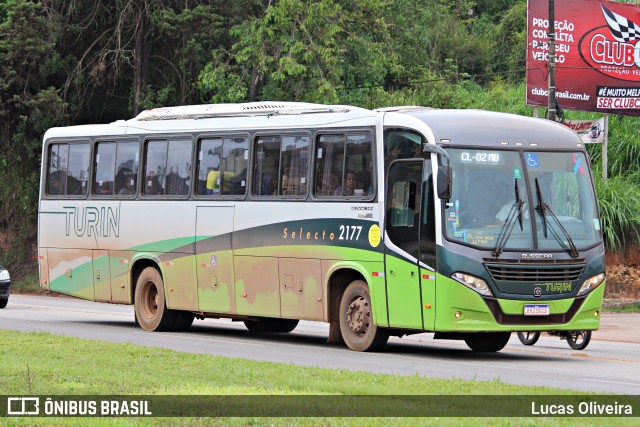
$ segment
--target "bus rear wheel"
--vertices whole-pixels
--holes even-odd
[[[148,331],[164,331],[171,330],[177,323],[177,312],[167,309],[166,304],[163,281],[158,270],[152,267],[147,267],[142,272],[138,278],[134,298],[135,318],[142,329]]]
[[[475,333],[466,335],[464,339],[469,348],[477,352],[497,352],[504,348],[510,339],[510,332],[497,332],[493,333]]]
[[[339,321],[341,334],[346,344],[351,350],[358,351],[373,351],[381,349],[386,343],[389,337],[388,332],[377,327],[373,320],[371,301],[368,286],[363,280],[356,280],[348,285],[341,299],[339,314]]]

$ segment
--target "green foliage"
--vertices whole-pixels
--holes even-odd
[[[65,117],[66,104],[59,94],[59,90],[49,86],[49,79],[60,71],[60,59],[50,39],[52,28],[38,3],[19,0],[4,2],[0,9],[0,31],[4,36],[0,41],[0,61],[3,65],[0,70],[0,180],[3,184],[0,188],[0,235],[3,239],[3,246],[12,250],[0,252],[0,262],[6,265],[16,266],[10,271],[17,276],[33,268],[34,260],[33,245],[36,234],[36,221],[39,181],[41,138],[45,131]]]
[[[629,241],[637,241],[640,236],[640,185],[634,183],[622,176],[616,176],[604,181],[596,169],[595,174],[597,194],[600,210],[602,229],[605,235],[605,243],[608,250],[616,252],[624,248]]]
[[[349,87],[382,83],[388,69],[393,67],[394,52],[384,51],[390,37],[389,26],[384,17],[389,8],[389,2],[381,0],[362,1],[354,4],[332,0],[325,0],[308,3],[291,0],[282,0],[269,6],[262,17],[249,19],[232,29],[231,33],[237,40],[230,52],[215,51],[213,63],[207,66],[200,75],[199,82],[207,100],[222,101],[238,101],[242,95],[247,100],[260,99],[281,99],[333,103],[338,101],[337,87],[345,86]]]
[[[523,0],[515,1],[511,8],[506,12],[495,29],[495,37],[496,43],[492,58],[493,68],[493,72],[501,73],[511,82],[520,82],[524,80],[526,64],[527,41],[526,28],[527,24],[526,19],[526,11],[527,3]]]
[[[608,167],[608,174],[613,176],[630,174],[640,172],[640,120],[634,117],[611,115],[609,121]]]

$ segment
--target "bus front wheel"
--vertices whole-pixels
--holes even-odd
[[[364,281],[356,280],[348,285],[341,299],[339,314],[339,322],[341,334],[346,344],[351,350],[360,351],[374,351],[382,348],[386,343],[389,337],[387,331],[378,328],[373,319],[371,301],[369,290],[367,285]]]
[[[494,333],[474,333],[466,335],[464,339],[469,348],[477,352],[497,352],[504,348],[508,342],[510,337],[510,332],[496,332]]]
[[[175,312],[166,308],[164,287],[162,278],[158,270],[152,267],[147,267],[142,272],[138,278],[134,298],[135,318],[142,329],[148,331],[165,331],[173,328],[177,321]]]

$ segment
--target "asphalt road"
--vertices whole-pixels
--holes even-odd
[[[400,339],[392,338],[384,351],[379,353],[361,353],[350,351],[341,345],[326,344],[328,325],[316,322],[301,322],[291,334],[250,335],[242,323],[223,319],[196,320],[190,331],[182,333],[151,333],[143,331],[133,324],[133,306],[112,305],[67,298],[24,295],[11,295],[8,307],[0,311],[0,329],[27,331],[41,331],[83,338],[117,342],[129,342],[145,346],[166,348],[180,351],[288,363],[309,366],[441,378],[459,378],[475,380],[499,380],[506,383],[547,386],[565,389],[622,394],[640,394],[640,314],[603,314],[601,330],[594,333],[591,343],[585,351],[575,351],[557,337],[543,335],[535,346],[529,347],[522,345],[514,333],[506,348],[496,354],[475,354],[461,341],[433,340],[433,334],[419,334]]]

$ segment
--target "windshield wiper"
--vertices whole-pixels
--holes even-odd
[[[494,252],[495,259],[499,257],[503,251],[515,225],[515,220],[518,219],[521,231],[523,231],[523,223],[522,214],[524,203],[520,196],[517,179],[516,177],[514,186],[515,194],[515,201],[511,208],[507,217],[498,235],[497,243]]]
[[[544,202],[540,188],[538,178],[535,178],[536,192],[538,203],[536,209],[539,212],[543,226],[543,234],[546,239],[548,236],[548,228],[546,220],[546,213],[548,212],[550,216],[558,226],[566,238],[570,255],[573,258],[577,258],[579,255],[578,251],[573,240],[553,211],[549,205]],[[551,230],[557,242],[563,245],[565,243],[557,233],[552,228]]]

